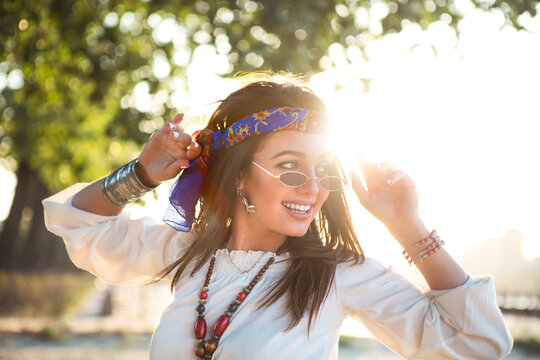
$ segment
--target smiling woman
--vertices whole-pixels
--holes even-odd
[[[249,79],[246,85],[223,100],[204,129],[190,137],[181,129],[181,115],[153,135],[137,159],[105,178],[88,185],[76,185],[44,201],[48,229],[63,237],[70,257],[75,264],[112,283],[127,284],[143,283],[158,278],[169,279],[175,294],[173,302],[165,311],[152,339],[151,359],[337,359],[339,332],[345,318],[351,316],[361,321],[383,343],[406,358],[499,359],[510,351],[511,339],[496,303],[492,277],[469,276],[443,248],[444,242],[435,231],[429,231],[418,216],[416,188],[405,172],[387,165],[360,163],[368,190],[363,187],[357,174],[351,172],[352,184],[361,204],[385,225],[402,247],[410,262],[416,265],[431,289],[423,292],[398,274],[365,256],[355,233],[343,190],[345,170],[327,143],[328,120],[324,103],[309,89],[298,82]],[[151,218],[131,219],[123,206],[164,181],[182,173],[170,193],[170,205],[164,220],[170,227]],[[211,335],[206,329],[213,323]]]

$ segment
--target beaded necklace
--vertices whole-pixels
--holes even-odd
[[[205,340],[206,336],[207,326],[204,313],[206,304],[208,299],[208,287],[212,272],[214,268],[216,257],[212,256],[204,284],[199,295],[198,305],[196,309],[198,313],[194,328],[195,337],[198,343],[195,349],[195,355],[202,359],[211,359],[213,354],[217,348],[220,338],[228,326],[232,316],[254,287],[268,268],[274,262],[275,258],[271,257],[252,280],[250,284],[240,292],[234,300],[229,304],[228,309],[224,314],[220,316],[214,325],[212,339]]]

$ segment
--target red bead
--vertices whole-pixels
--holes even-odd
[[[198,339],[204,339],[206,335],[207,327],[207,325],[205,319],[201,318],[198,318],[195,323],[194,331],[195,333],[195,337]]]
[[[205,301],[208,297],[208,296],[207,292],[201,291],[199,295],[200,300],[201,299],[205,299]]]
[[[222,315],[216,322],[213,329],[214,334],[220,336],[222,335],[228,326],[229,324],[229,317]]]
[[[243,292],[241,292],[238,294],[238,298],[240,301],[244,301],[247,295]]]

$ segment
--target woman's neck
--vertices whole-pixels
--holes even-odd
[[[258,230],[239,221],[235,223],[231,224],[231,234],[228,242],[226,246],[227,250],[242,250],[246,251],[251,250],[255,251],[276,252],[283,244],[288,239],[286,235],[266,230]]]

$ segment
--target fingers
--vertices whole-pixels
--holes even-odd
[[[171,178],[176,176],[183,169],[189,167],[189,161],[188,161],[184,159],[180,159],[173,162],[173,163],[169,165],[166,171],[171,174]]]
[[[172,123],[176,125],[179,125],[182,121],[184,117],[184,114],[182,113],[180,113],[176,115],[173,120]]]
[[[184,132],[184,131],[183,127],[177,124],[170,122],[166,124],[166,128],[169,132],[173,132],[180,133]]]
[[[173,120],[173,121],[166,124],[167,134],[169,146],[169,151],[170,155],[178,159],[178,161],[184,160],[187,161],[187,167],[191,161],[200,155],[201,151],[200,145],[193,140],[192,137],[185,133],[183,128],[180,124],[183,119],[183,114],[177,114]],[[177,164],[174,166],[181,166]]]
[[[365,182],[368,189],[379,187],[387,185],[392,185],[407,176],[402,170],[396,168],[394,164],[388,161],[377,163],[371,162],[364,159],[359,159],[359,164],[365,179]]]
[[[191,137],[185,133],[183,128],[180,124],[184,118],[184,114],[180,113],[174,117],[173,121],[166,124],[166,128],[168,131],[168,138],[174,145],[178,146],[184,150],[186,150],[191,143]]]
[[[201,152],[201,148],[199,144],[195,142],[192,142],[186,151],[185,149],[173,151],[169,154],[178,160],[169,165],[167,171],[176,176],[181,170],[190,166],[191,161],[192,161],[199,156]]]
[[[389,185],[392,185],[396,183],[402,179],[405,178],[405,172],[401,170],[396,170],[386,179],[386,183]]]
[[[383,170],[382,166],[383,165],[362,159],[359,162],[360,169],[364,177],[367,187],[371,188],[374,182],[381,182],[385,175],[385,170]]]
[[[168,136],[171,141],[175,144],[179,145],[182,149],[186,150],[191,143],[192,141],[191,137],[187,134],[182,131],[181,131],[173,130],[175,131],[170,131]]]
[[[391,185],[393,184],[402,177],[403,173],[401,170],[397,170],[395,166],[391,162],[385,161],[387,162],[378,163],[376,166],[380,171],[376,174],[379,179],[382,178],[386,184]]]
[[[394,164],[388,161],[384,161],[386,162],[383,162],[376,164],[376,167],[384,172],[387,172],[396,170],[396,168]]]
[[[186,156],[190,161],[196,158],[200,155],[202,150],[200,145],[197,142],[193,141],[192,141],[186,153]]]
[[[166,126],[167,130],[172,131],[180,132],[184,132],[184,130],[182,126],[180,126],[180,124],[182,121],[184,117],[184,114],[182,113],[177,113],[172,121],[172,122],[167,123]]]
[[[379,187],[383,189],[385,187],[389,188],[400,189],[411,188],[415,186],[414,182],[410,176],[406,172],[401,169],[396,168],[394,164],[390,162],[384,162],[375,165],[377,170],[373,170],[370,177],[366,182],[368,183],[368,187]]]

